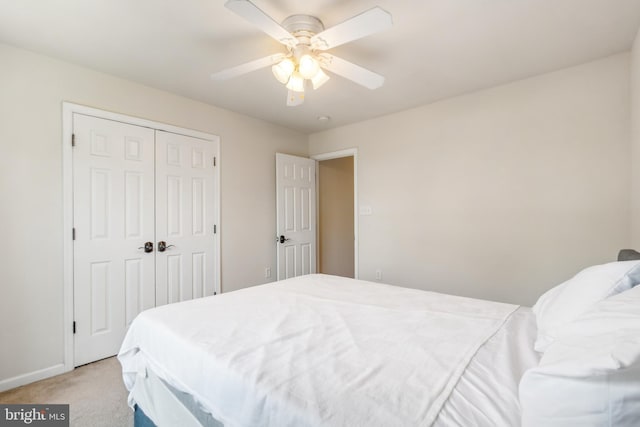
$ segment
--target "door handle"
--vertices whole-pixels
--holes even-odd
[[[169,244],[171,245],[167,245],[165,241],[159,241],[158,244],[158,250],[159,252],[163,252],[168,249],[172,247],[175,247],[175,245]]]
[[[147,253],[153,252],[153,243],[151,242],[145,242],[144,246],[137,249],[141,250],[139,249],[144,249],[144,252]]]
[[[282,244],[287,241],[292,240],[289,238],[285,238],[285,236],[284,235],[280,235],[280,236],[276,238],[276,242],[278,242]]]

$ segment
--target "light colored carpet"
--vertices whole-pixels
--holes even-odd
[[[76,368],[74,371],[0,393],[0,403],[70,404],[70,426],[75,427],[128,427],[133,426],[133,413],[127,405],[127,393],[122,380],[120,363],[113,357]]]

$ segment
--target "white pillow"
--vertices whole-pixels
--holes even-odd
[[[538,330],[534,349],[543,353],[556,337],[559,329],[579,316],[599,301],[629,289],[640,283],[640,260],[616,262],[601,265],[593,266],[583,270],[572,278],[548,291],[539,298],[533,308]]]
[[[640,426],[640,286],[599,302],[585,313],[559,330],[556,340],[549,345],[538,366],[525,372],[520,384],[520,397],[523,427],[543,426],[554,427],[577,426]]]

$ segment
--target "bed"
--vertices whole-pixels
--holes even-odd
[[[540,338],[536,316],[532,308],[441,294],[325,275],[308,275],[221,295],[164,306],[141,313],[132,324],[119,353],[125,384],[130,393],[128,402],[135,410],[135,425],[179,426],[390,426],[519,426],[522,419],[521,380],[537,373],[545,353],[535,350]],[[527,402],[532,408],[545,404],[535,392]],[[640,273],[624,282],[625,290],[640,282]],[[554,313],[547,297],[547,312]],[[530,425],[540,420],[532,415]],[[535,379],[532,390],[539,386]]]

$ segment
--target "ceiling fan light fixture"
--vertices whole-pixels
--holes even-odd
[[[292,74],[287,83],[286,86],[289,90],[296,92],[304,92],[304,79],[300,74],[300,73],[296,71]]]
[[[313,87],[314,91],[320,87],[326,83],[330,78],[329,76],[320,69],[318,69],[317,73],[313,77],[311,80]]]
[[[300,57],[299,64],[299,71],[303,78],[307,79],[311,79],[317,74],[320,69],[319,63],[313,56],[309,54],[305,54]]]
[[[290,78],[295,70],[295,65],[293,61],[289,58],[285,58],[277,64],[272,67],[272,71],[276,79],[283,84],[287,84]]]

